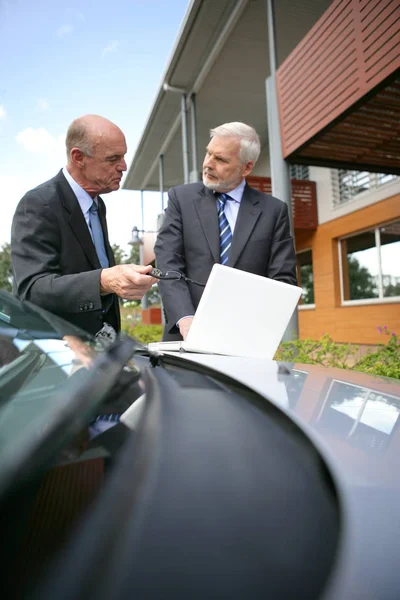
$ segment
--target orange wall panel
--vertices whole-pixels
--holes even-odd
[[[400,195],[397,195],[321,225],[312,235],[304,232],[296,232],[296,251],[312,248],[313,260],[314,288],[316,309],[299,310],[299,326],[301,338],[318,338],[324,333],[330,334],[335,341],[362,344],[386,343],[387,338],[378,332],[377,328],[386,324],[390,330],[400,334],[400,303],[391,303],[385,302],[374,304],[341,306],[338,243],[337,238],[378,226],[382,223],[400,218]]]

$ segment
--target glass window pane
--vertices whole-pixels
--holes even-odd
[[[383,289],[383,295],[386,297],[400,296],[400,220],[394,223],[386,225],[380,228],[381,254],[382,277]]]
[[[375,232],[372,230],[347,239],[342,241],[342,260],[344,300],[354,300],[374,298],[379,297],[379,285],[378,280],[379,276],[378,257],[378,253],[375,242]]]
[[[309,168],[308,166],[300,165],[290,165],[290,175],[291,179],[305,180],[309,180]]]
[[[339,170],[339,183],[340,203],[348,201],[358,194],[370,188],[370,173],[362,171]]]
[[[312,250],[307,250],[309,251],[302,252],[297,255],[298,275],[298,279],[300,287],[302,287],[303,291],[302,293],[301,304],[314,304],[314,286],[313,279],[312,256]]]
[[[396,179],[396,176],[395,175],[387,174],[377,174],[377,185],[383,185],[395,179]]]

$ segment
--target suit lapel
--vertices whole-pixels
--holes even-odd
[[[234,267],[251,235],[255,225],[260,215],[261,211],[258,205],[259,201],[257,195],[253,194],[252,189],[246,184],[240,206],[236,223],[227,265],[228,266]]]
[[[80,206],[76,197],[61,171],[59,174],[57,183],[61,192],[62,203],[67,212],[69,213],[68,222],[72,230],[89,261],[94,268],[97,269],[101,268],[93,242],[89,232],[89,230]]]
[[[204,187],[200,193],[199,197],[195,201],[195,207],[206,239],[215,262],[219,262],[219,234],[216,201],[214,193],[210,190]]]

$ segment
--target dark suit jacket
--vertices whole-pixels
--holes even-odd
[[[120,317],[118,300],[114,295],[100,296],[100,279],[101,267],[84,217],[76,197],[61,170],[57,176],[27,193],[19,202],[13,219],[11,237],[11,255],[14,279],[14,291],[23,300],[29,300],[93,334],[102,328],[103,318],[118,330],[120,329]],[[105,216],[106,212],[104,203],[99,197],[99,215],[103,230],[107,255],[111,267],[115,264],[113,253],[109,243]]]
[[[178,270],[194,281],[206,283],[208,277],[214,263],[219,262],[219,234],[215,194],[201,183],[194,183],[172,188],[169,192],[169,200],[163,224],[157,238],[155,249],[157,266],[162,270]],[[272,196],[253,189],[246,185],[242,199],[236,223],[227,265],[232,267],[292,284],[297,284],[296,273],[296,261],[293,240],[290,234],[289,218],[286,204]],[[178,339],[176,323],[183,316],[194,315],[204,288],[183,281],[159,281],[166,321],[164,339]]]

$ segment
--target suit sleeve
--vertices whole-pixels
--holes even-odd
[[[296,266],[296,257],[293,239],[290,233],[290,225],[287,205],[281,201],[281,209],[277,216],[270,252],[267,273],[267,277],[294,285],[297,285]]]
[[[17,208],[13,219],[11,235],[11,252],[15,291],[22,300],[28,300],[52,312],[78,313],[82,302],[91,302],[94,310],[101,310],[102,306],[100,291],[100,270],[86,271],[81,273],[63,274],[61,267],[61,249],[62,239],[57,217],[50,208],[47,202],[36,193],[30,192],[22,198]]]
[[[162,226],[158,234],[155,246],[156,265],[163,271],[178,271],[186,276],[186,260],[184,248],[182,217],[178,199],[173,188],[168,193],[169,200]],[[159,286],[166,318],[166,327],[169,333],[175,333],[179,331],[176,325],[177,321],[185,316],[194,315],[195,311],[188,286],[182,278],[178,281],[159,281]]]

